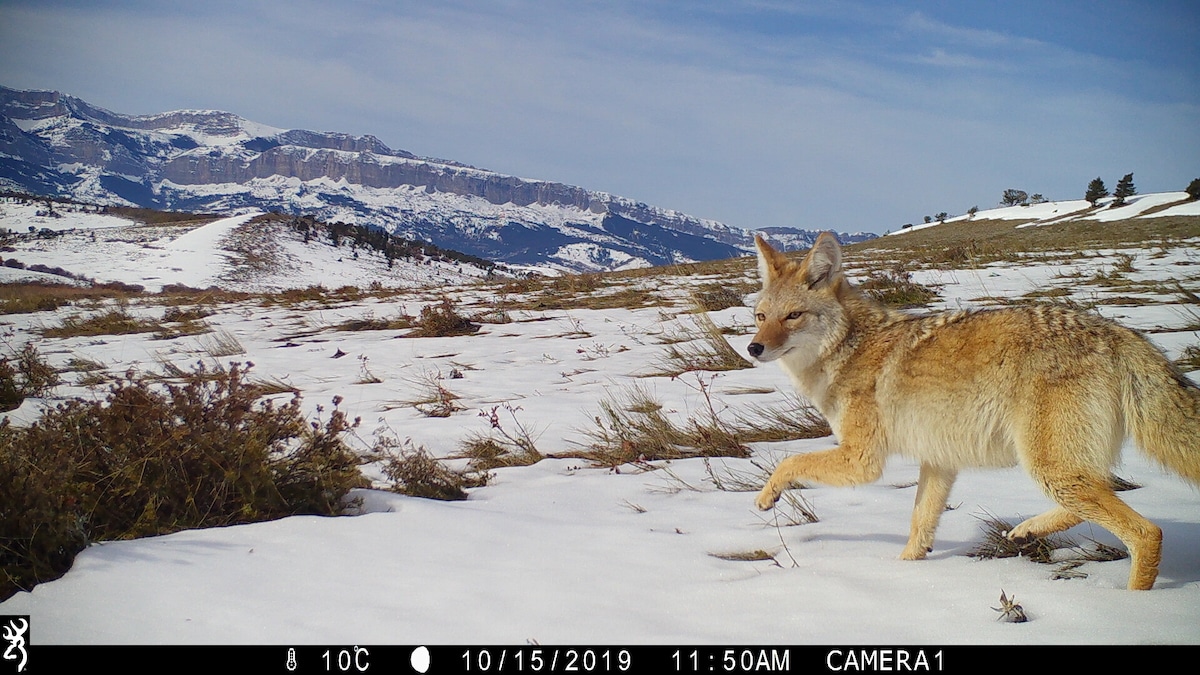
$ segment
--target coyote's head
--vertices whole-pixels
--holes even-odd
[[[849,289],[842,273],[840,247],[835,237],[827,232],[821,234],[804,260],[798,263],[775,250],[760,237],[756,237],[759,269],[763,287],[755,307],[756,334],[748,348],[750,355],[761,362],[771,361],[786,356],[798,365],[814,361],[825,348],[845,335],[846,314],[839,298]]]

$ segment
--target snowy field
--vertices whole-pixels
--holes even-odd
[[[1048,201],[1032,204],[1003,207],[978,212],[974,216],[964,215],[946,219],[945,223],[965,222],[976,218],[981,219],[1016,220],[1029,221],[1016,227],[1028,227],[1051,224],[1073,220],[1093,220],[1099,222],[1108,222],[1141,217],[1149,218],[1200,215],[1200,201],[1189,201],[1188,193],[1181,192],[1154,193],[1129,197],[1124,206],[1112,207],[1113,197],[1107,197],[1097,200],[1097,209],[1085,200]],[[942,223],[930,222],[904,228],[888,234],[896,235],[937,226]]]
[[[531,466],[496,469],[493,481],[459,502],[441,502],[363,489],[361,516],[305,517],[92,545],[65,576],[0,602],[0,614],[30,614],[38,644],[557,644],[1200,644],[1200,493],[1127,448],[1117,474],[1144,486],[1122,497],[1164,530],[1163,563],[1153,592],[1124,591],[1130,561],[1090,562],[1077,569],[1085,578],[1053,580],[1054,567],[1020,558],[980,561],[965,554],[981,540],[981,518],[993,516],[1016,522],[1051,505],[1020,469],[965,471],[954,487],[930,557],[917,563],[898,560],[908,534],[917,466],[894,459],[879,482],[855,488],[814,487],[802,491],[820,521],[796,526],[753,508],[753,492],[719,490],[711,478],[756,470],[746,459],[678,460],[646,467],[594,468],[579,459],[548,459]],[[507,299],[462,277],[391,299],[269,305],[251,301],[216,305],[208,334],[157,340],[150,334],[49,339],[37,332],[87,308],[3,316],[12,345],[32,339],[49,362],[62,368],[73,358],[101,363],[114,375],[131,368],[157,373],[163,366],[252,360],[256,376],[276,378],[301,390],[309,414],[338,395],[350,417],[361,416],[360,444],[382,430],[448,458],[466,435],[490,431],[483,413],[501,405],[501,421],[530,429],[541,453],[563,453],[584,447],[601,405],[638,384],[679,421],[703,414],[707,389],[723,417],[789,403],[791,385],[775,364],[718,373],[653,376],[667,337],[689,329],[688,292],[706,284],[752,281],[750,264],[729,278],[662,275],[625,280],[668,302],[660,307],[510,311],[508,323],[485,324],[475,336],[406,339],[404,330],[333,331],[349,319],[413,315],[446,294],[471,314]],[[1097,305],[1100,312],[1146,332],[1172,359],[1200,341],[1195,306],[1149,288],[1152,282],[1176,282],[1200,292],[1200,241],[1163,248],[1092,252],[1080,259],[949,271],[917,271],[913,279],[940,288],[934,309],[982,306],[981,297],[1011,297],[1060,286],[1082,303],[1132,293],[1152,304]],[[147,256],[133,263],[108,248],[89,248],[90,234],[23,244],[3,257],[56,266],[99,280],[202,286],[223,278],[223,240],[248,215],[185,231],[158,231],[132,249]],[[462,409],[446,418],[426,417],[408,404],[432,379],[454,392]],[[743,305],[710,314],[717,325],[738,329],[727,340],[743,354],[750,339],[752,293]],[[786,454],[830,447],[828,439],[753,444],[756,461],[770,464]],[[293,280],[300,287],[323,281],[338,260],[309,248]],[[1115,290],[1085,281],[1113,269],[1122,253],[1131,257],[1138,290]],[[1028,622],[997,622],[1001,591],[1023,605]],[[1118,544],[1113,535],[1085,523],[1068,533],[1077,540]],[[243,353],[218,359],[211,356],[213,335],[232,337]],[[31,400],[9,415],[18,423],[32,421],[49,401]],[[56,396],[98,396],[68,373]],[[34,222],[10,206],[0,225],[21,231]],[[162,306],[134,301],[129,312],[161,317]],[[76,227],[113,229],[111,221],[79,221]],[[728,559],[758,550],[771,557],[748,561]]]

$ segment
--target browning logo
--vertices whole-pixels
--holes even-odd
[[[0,616],[0,635],[7,644],[2,656],[5,661],[14,661],[16,668],[15,672],[20,673],[24,672],[28,661],[28,654],[26,648],[28,646],[29,616]]]

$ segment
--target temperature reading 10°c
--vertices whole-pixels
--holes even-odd
[[[326,672],[349,672],[354,671],[365,672],[370,668],[368,649],[356,646],[351,650],[343,649],[333,652],[326,650],[322,655]]]

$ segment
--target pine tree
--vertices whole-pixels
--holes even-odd
[[[1102,179],[1098,176],[1088,184],[1085,195],[1085,200],[1089,202],[1093,207],[1097,204],[1098,200],[1110,194]]]
[[[1028,201],[1028,195],[1025,191],[1016,189],[1006,189],[1003,194],[1001,204],[1005,206],[1027,205]]]
[[[1124,206],[1126,198],[1136,194],[1136,189],[1133,183],[1133,173],[1128,173],[1118,183],[1113,193],[1114,199],[1112,207]]]
[[[1185,190],[1189,196],[1190,200],[1200,200],[1200,178],[1194,178],[1189,184]]]

